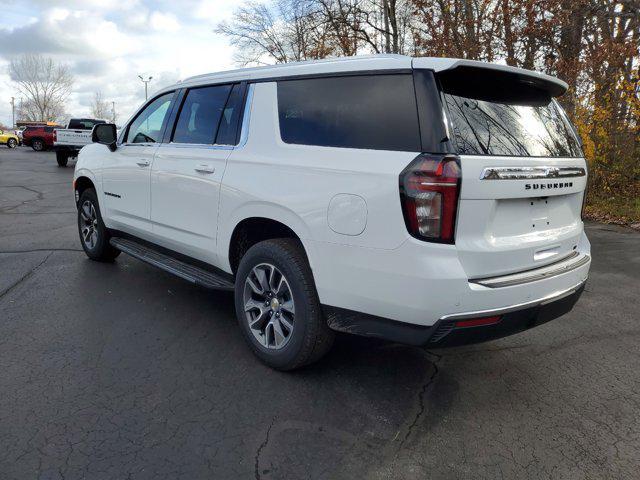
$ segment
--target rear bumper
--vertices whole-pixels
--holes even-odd
[[[449,347],[482,342],[508,336],[544,324],[569,312],[582,294],[586,281],[582,281],[578,285],[526,303],[512,305],[496,309],[453,314],[444,316],[431,326],[416,325],[334,307],[322,306],[329,325],[334,330],[407,344],[435,348]],[[467,320],[499,316],[494,323],[486,325],[470,326]]]
[[[558,292],[567,291],[587,280],[590,264],[590,244],[583,233],[577,241],[576,256],[553,264],[520,273],[480,279],[469,279],[459,259],[457,250],[453,245],[429,244],[411,239],[395,250],[372,249],[309,241],[305,246],[309,254],[321,304],[424,327],[433,327],[435,323],[452,315],[466,312],[497,311],[509,306],[524,306]]]

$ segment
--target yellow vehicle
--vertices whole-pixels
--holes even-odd
[[[14,148],[19,145],[19,137],[10,131],[6,131],[0,130],[0,144],[5,144],[9,148]]]

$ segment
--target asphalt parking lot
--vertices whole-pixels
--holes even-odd
[[[122,254],[113,265],[88,261],[77,240],[71,181],[73,168],[58,168],[53,153],[0,147],[0,479],[196,479],[257,478],[370,479],[527,478],[578,479],[637,478],[640,467],[640,233],[626,228],[588,224],[594,259],[587,290],[571,314],[531,331],[502,340],[469,347],[431,352],[353,337],[340,337],[333,351],[320,363],[294,373],[279,373],[260,365],[247,348],[235,323],[232,295],[200,289]]]

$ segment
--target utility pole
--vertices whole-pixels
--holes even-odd
[[[12,95],[11,99],[12,115],[12,128],[15,128],[15,99]]]
[[[112,118],[114,125],[116,122],[115,103],[115,101],[112,101]]]
[[[142,75],[138,75],[138,76],[145,86],[145,102],[148,98],[148,84],[152,79],[154,77],[150,76],[149,76],[145,79]]]

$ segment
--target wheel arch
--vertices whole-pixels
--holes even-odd
[[[236,224],[229,239],[227,259],[232,272],[235,274],[239,265],[241,259],[248,249],[257,243],[266,240],[278,238],[292,238],[298,240],[302,243],[300,236],[291,228],[281,221],[266,217],[251,216],[243,219]]]
[[[83,192],[88,189],[91,188],[95,190],[97,195],[98,193],[95,184],[92,179],[88,176],[84,175],[80,175],[74,180],[73,184],[76,204],[77,204]]]

